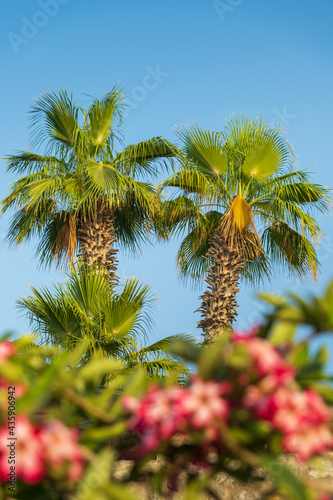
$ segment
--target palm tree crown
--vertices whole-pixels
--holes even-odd
[[[208,272],[206,279],[209,286],[202,298],[201,310],[204,317],[199,323],[208,342],[216,337],[224,326],[231,326],[236,315],[238,284],[241,275],[253,281],[271,275],[273,262],[278,262],[300,277],[309,271],[316,278],[319,263],[313,243],[321,233],[319,226],[309,212],[314,209],[325,212],[329,209],[328,188],[311,182],[306,170],[295,170],[293,151],[278,129],[271,129],[260,120],[232,117],[222,132],[211,132],[196,125],[180,130],[178,135],[182,142],[180,158],[181,169],[165,182],[160,187],[177,186],[179,196],[165,203],[163,219],[169,230],[188,232],[180,247],[177,258],[179,269],[183,276],[198,279]]]
[[[188,370],[182,362],[167,353],[172,343],[185,339],[189,341],[189,335],[174,335],[145,346],[138,342],[138,338],[147,339],[147,333],[151,330],[152,324],[151,310],[152,304],[156,299],[152,296],[149,287],[142,285],[135,279],[128,279],[122,287],[110,287],[102,270],[95,272],[83,265],[76,268],[72,267],[67,283],[54,285],[53,290],[31,288],[32,294],[17,301],[18,306],[29,318],[33,333],[37,334],[43,343],[56,345],[67,350],[73,349],[83,341],[87,344],[80,363],[85,364],[95,354],[101,354],[105,357],[122,360],[127,370],[141,366],[149,377],[159,377],[175,375],[175,379],[188,375]]]
[[[73,260],[75,252],[87,263],[103,267],[110,276],[110,281],[116,281],[116,250],[113,246],[117,241],[133,249],[145,238],[147,230],[146,220],[158,207],[157,198],[151,185],[143,181],[145,175],[155,174],[159,163],[166,165],[169,158],[175,155],[175,148],[160,136],[126,147],[117,153],[116,145],[121,144],[120,129],[124,104],[124,96],[119,88],[115,87],[100,100],[95,99],[87,111],[78,106],[64,89],[56,93],[47,93],[37,100],[31,109],[32,143],[34,147],[44,148],[44,155],[23,151],[7,157],[9,171],[26,175],[11,184],[10,192],[1,205],[2,213],[13,207],[16,211],[9,226],[8,237],[10,242],[20,243],[36,234],[40,237],[37,251],[42,263],[49,264],[54,257],[60,262],[64,259]]]

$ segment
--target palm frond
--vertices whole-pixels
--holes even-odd
[[[272,266],[270,261],[268,257],[264,252],[260,252],[254,259],[245,261],[244,264],[244,268],[241,274],[244,280],[256,285],[259,285],[263,283],[266,278],[270,279],[272,276]]]
[[[55,203],[51,200],[38,200],[35,204],[31,204],[27,207],[17,210],[11,218],[6,237],[7,241],[11,244],[20,244],[24,241],[29,241],[34,236],[43,232],[49,223],[50,219],[50,213],[55,209]]]
[[[113,212],[113,217],[116,236],[119,242],[123,247],[131,252],[135,252],[140,250],[141,246],[150,243],[149,234],[150,225],[148,219],[150,216],[149,211],[137,203],[132,191],[126,190],[123,196],[121,205],[114,207]]]
[[[59,169],[63,169],[66,165],[64,161],[54,156],[44,156],[29,152],[24,151],[20,151],[15,155],[6,156],[4,158],[7,162],[7,170],[10,172],[26,173],[30,174],[31,173],[40,171],[42,169],[48,175],[48,168],[51,167],[53,171]]]
[[[122,111],[124,107],[124,99],[125,97],[122,91],[122,88],[117,85],[100,100],[95,99],[92,105],[87,112],[87,116],[89,135],[90,141],[95,148],[104,147],[106,139],[110,137],[116,120],[122,122]]]
[[[77,135],[80,129],[78,122],[78,115],[79,109],[73,101],[72,95],[68,95],[66,89],[60,89],[58,93],[52,92],[43,94],[40,98],[36,99],[34,104],[30,110],[31,117],[30,124],[33,130],[32,137],[32,144],[37,147],[46,139],[51,149],[63,151],[63,146],[67,147],[73,147],[77,139]]]
[[[280,134],[280,128],[268,127],[261,119],[246,118],[242,115],[238,116],[233,115],[227,122],[222,134],[228,150],[229,161],[232,165],[232,170],[236,175],[243,174],[249,177],[252,176],[261,181],[273,174],[280,174],[283,168],[289,171],[294,162],[293,150],[289,144]]]
[[[304,183],[298,182],[287,184],[280,186],[276,189],[276,194],[282,201],[294,203],[298,205],[307,205],[309,209],[317,209],[323,213],[327,213],[330,209],[330,195],[329,197],[330,190],[327,188],[318,184],[314,184],[309,182]]]
[[[218,177],[214,178],[202,174],[196,169],[191,168],[187,166],[183,168],[178,172],[160,184],[158,188],[159,191],[172,187],[181,189],[180,195],[191,197],[195,202],[200,203],[208,202],[215,203],[217,196],[225,198],[224,205],[227,207],[230,202],[230,194],[222,180]]]
[[[303,235],[291,228],[285,222],[277,221],[264,230],[261,238],[266,252],[273,261],[277,261],[286,266],[289,271],[296,274],[300,278],[310,272],[316,280],[319,263],[315,249],[311,242]]]
[[[136,174],[143,175],[147,174],[152,175],[157,175],[159,166],[167,170],[171,164],[170,159],[175,157],[178,152],[177,147],[162,137],[153,137],[152,139],[144,141],[134,145],[127,146],[115,159],[115,163],[124,174],[135,176]]]
[[[61,286],[55,286],[53,294],[45,288],[40,291],[34,287],[31,287],[32,294],[25,299],[21,298],[17,301],[17,305],[21,311],[27,313],[33,332],[37,334],[47,341],[57,345],[67,345],[71,338],[81,337],[81,331],[80,318],[76,316],[73,310],[69,305],[63,289]]]
[[[103,339],[105,340],[114,336],[119,337],[130,334],[135,337],[140,336],[146,337],[152,326],[151,305],[156,299],[151,294],[149,286],[140,284],[136,279],[130,277],[125,283],[120,294],[111,296],[109,301],[105,304],[104,313],[105,328],[103,332]]]
[[[153,344],[140,348],[140,354],[143,356],[154,354],[165,353],[169,352],[170,348],[174,343],[179,342],[189,342],[194,341],[190,334],[180,334],[176,335],[172,335],[159,340]]]
[[[180,196],[174,199],[161,202],[159,209],[153,220],[154,228],[157,234],[160,239],[167,239],[172,234],[179,234],[186,230],[186,228],[190,229],[194,227],[197,219],[201,214],[200,207],[194,203],[194,201],[184,196]]]
[[[177,254],[177,266],[181,275],[185,281],[189,278],[191,278],[197,283],[203,278],[210,265],[210,259],[206,257],[209,249],[209,241],[211,237],[220,225],[222,216],[218,211],[211,211],[201,216],[201,217],[196,225],[183,240]]]
[[[226,174],[228,169],[228,158],[220,134],[201,129],[197,124],[183,129],[179,129],[177,132],[178,137],[183,141],[183,152],[187,161],[190,161],[191,164],[203,174],[213,178],[217,176]]]
[[[69,212],[63,211],[58,211],[48,222],[43,229],[39,242],[36,249],[36,253],[39,255],[40,265],[50,266],[53,260],[55,259],[57,263],[57,267],[61,268],[70,261],[73,262],[77,244],[76,235],[76,219]]]

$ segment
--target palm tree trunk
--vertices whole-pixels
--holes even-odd
[[[237,315],[236,309],[238,306],[236,296],[239,290],[238,285],[241,271],[243,267],[243,260],[238,249],[230,249],[224,240],[221,232],[217,230],[212,237],[210,241],[210,247],[208,254],[212,262],[205,281],[208,283],[208,288],[201,297],[202,303],[198,310],[202,312],[203,319],[198,322],[198,326],[203,329],[204,342],[211,342],[217,338],[223,332],[223,328],[232,326],[234,320]]]
[[[79,251],[78,257],[89,266],[96,266],[100,269],[104,269],[109,279],[111,285],[117,284],[119,279],[116,273],[117,263],[116,255],[118,250],[114,248],[114,244],[118,241],[115,235],[112,213],[105,205],[101,204],[97,209],[94,217],[84,219],[80,221],[78,229]]]

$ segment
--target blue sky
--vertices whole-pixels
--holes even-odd
[[[88,95],[101,97],[118,82],[126,87],[129,97],[129,106],[124,130],[126,143],[134,143],[158,135],[174,140],[173,128],[194,120],[203,127],[219,130],[229,115],[240,112],[246,115],[258,116],[262,114],[268,124],[280,120],[290,142],[295,147],[300,168],[313,166],[313,181],[333,186],[332,149],[333,128],[332,113],[333,66],[332,61],[333,38],[331,26],[333,7],[331,0],[307,1],[268,0],[169,1],[63,0],[14,0],[0,4],[0,29],[2,72],[1,84],[0,157],[20,149],[29,150],[27,108],[41,93],[63,87],[72,92],[84,107],[90,103]],[[141,257],[134,259],[119,253],[119,272],[122,277],[135,275],[150,285],[160,299],[156,311],[156,326],[150,340],[181,332],[201,333],[195,328],[200,315],[192,313],[199,307],[198,296],[204,291],[204,285],[195,290],[184,286],[177,277],[175,259],[178,242],[174,242],[143,249]],[[0,219],[1,331],[12,330],[18,335],[28,330],[28,322],[14,307],[15,299],[28,293],[28,284],[47,286],[59,279],[64,280],[64,274],[53,268],[49,271],[40,270],[34,255],[35,242],[21,247],[8,249],[3,241],[10,218],[6,215]],[[296,293],[321,292],[332,277],[333,240],[332,217],[317,217],[326,235],[319,252],[323,268],[316,285],[309,279],[299,283],[278,271],[275,279],[262,288],[279,292],[291,289]],[[241,285],[238,327],[243,328],[259,319],[263,306],[256,300],[254,288]],[[1,161],[1,199],[13,177],[7,174]]]

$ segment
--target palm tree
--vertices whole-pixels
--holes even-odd
[[[203,295],[200,309],[202,317],[198,324],[203,330],[205,341],[209,342],[221,333],[225,327],[232,325],[236,315],[238,286],[241,276],[258,282],[265,276],[271,276],[273,263],[280,263],[300,278],[309,271],[316,278],[319,263],[313,243],[321,233],[319,226],[309,212],[314,209],[324,213],[329,209],[328,188],[311,182],[306,170],[294,170],[294,156],[291,148],[278,129],[271,129],[260,120],[232,117],[222,132],[211,132],[196,125],[179,130],[178,135],[182,142],[180,161],[181,169],[160,186],[164,189],[168,186],[177,187],[178,198],[165,202],[161,221],[171,230],[188,232],[179,249],[177,261],[181,274],[186,278],[198,279],[207,273],[206,280],[208,288]]]
[[[169,159],[175,155],[175,148],[160,136],[125,148],[116,153],[116,143],[122,144],[120,132],[125,97],[117,86],[100,100],[95,99],[87,111],[78,106],[64,89],[56,93],[46,93],[35,102],[31,109],[32,145],[44,149],[44,155],[22,151],[7,157],[8,171],[26,175],[11,184],[9,195],[2,202],[1,211],[5,212],[11,208],[15,209],[8,232],[8,240],[19,244],[37,234],[39,238],[37,250],[42,263],[50,264],[54,257],[59,263],[65,260],[73,260],[76,252],[82,261],[102,267],[108,274],[111,282],[116,282],[116,240],[134,250],[142,240],[146,240],[147,220],[158,208],[158,201],[153,188],[150,184],[143,182],[144,176],[156,174],[159,163],[166,167]]]
[[[72,267],[66,284],[57,283],[51,291],[46,288],[41,290],[31,287],[32,294],[25,299],[21,298],[17,301],[17,305],[29,318],[33,333],[37,334],[43,344],[55,345],[63,349],[70,350],[76,348],[84,339],[88,346],[82,357],[81,363],[85,365],[96,352],[114,359],[121,359],[128,370],[141,365],[149,377],[176,376],[180,380],[189,374],[184,364],[176,358],[167,354],[168,350],[173,342],[189,339],[189,335],[176,335],[168,337],[147,346],[140,346],[137,341],[138,337],[145,339],[152,326],[151,307],[155,298],[151,296],[149,287],[141,285],[136,279],[128,279],[120,290],[110,287],[102,270],[94,272],[87,266],[82,265],[77,268]]]

